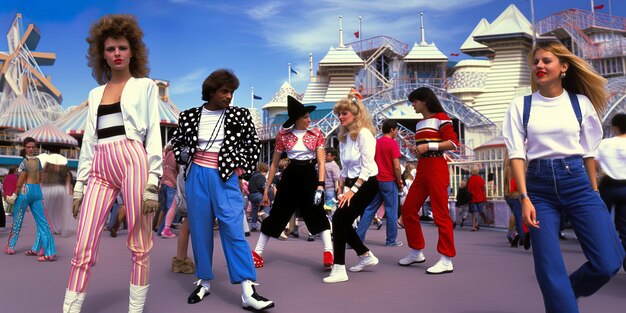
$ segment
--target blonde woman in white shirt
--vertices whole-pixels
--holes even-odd
[[[546,312],[579,312],[577,302],[578,297],[590,296],[604,285],[619,270],[624,256],[624,252],[603,202],[597,193],[595,174],[594,153],[602,137],[602,128],[598,115],[606,106],[606,80],[597,74],[589,64],[573,54],[559,42],[540,42],[530,53],[532,96],[515,98],[506,114],[503,125],[503,132],[510,157],[513,174],[518,185],[522,206],[522,218],[529,227],[533,244],[533,253],[536,276],[543,295]],[[560,250],[558,236],[561,211],[566,213],[588,261],[568,276]]]
[[[378,168],[374,160],[376,143],[375,132],[371,117],[361,101],[361,96],[354,89],[348,97],[337,102],[333,110],[340,120],[339,142],[340,158],[342,163],[341,178],[338,189],[344,193],[338,195],[339,203],[332,219],[333,243],[335,254],[330,276],[323,279],[325,283],[347,282],[348,278],[345,267],[345,249],[346,243],[352,247],[359,257],[359,262],[349,270],[355,272],[362,271],[365,267],[376,265],[378,261],[374,254],[362,243],[351,223],[360,215],[374,198],[378,191],[378,183],[376,179]]]

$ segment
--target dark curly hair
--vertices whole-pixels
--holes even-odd
[[[93,24],[86,40],[89,45],[87,54],[88,66],[92,68],[92,75],[99,84],[105,84],[111,79],[111,75],[109,67],[103,56],[104,50],[104,43],[107,38],[112,38],[117,39],[124,38],[128,40],[132,54],[133,55],[130,61],[129,68],[131,75],[136,78],[147,77],[149,72],[148,61],[148,52],[143,40],[143,32],[139,26],[134,16],[122,14],[104,15],[100,20]]]
[[[239,85],[239,81],[232,70],[222,68],[224,69],[219,69],[211,73],[204,81],[202,85],[202,100],[206,101],[210,101],[212,95],[219,89],[224,86],[225,86],[234,90],[238,89]]]

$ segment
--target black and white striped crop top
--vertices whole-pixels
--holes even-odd
[[[97,135],[99,143],[116,141],[127,138],[126,137],[120,101],[112,104],[99,105],[97,112]]]

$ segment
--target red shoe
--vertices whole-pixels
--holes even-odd
[[[15,253],[13,249],[11,249],[9,245],[6,245],[4,249],[4,253],[6,253],[8,255],[14,255],[14,253]]]
[[[30,256],[36,256],[39,254],[36,251],[32,250],[27,250],[26,252],[25,250],[25,255]]]
[[[324,251],[323,258],[323,263],[324,267],[326,270],[330,270],[333,263],[333,256],[332,252],[328,251]]]
[[[254,251],[252,251],[252,254],[255,268],[260,268],[264,266],[264,262],[262,257],[257,253]]]
[[[40,257],[36,260],[39,262],[51,262],[56,261],[56,257],[55,255],[45,256],[45,255]]]

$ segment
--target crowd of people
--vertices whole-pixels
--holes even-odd
[[[429,206],[438,232],[438,260],[426,269],[427,274],[448,274],[454,271],[452,260],[457,254],[453,231],[459,222],[449,214],[450,175],[444,152],[458,148],[459,140],[451,121],[433,90],[423,86],[408,94],[408,101],[423,118],[416,124],[415,143],[408,148],[419,162],[402,166],[397,122],[387,119],[381,126],[383,135],[376,140],[376,128],[359,92],[353,89],[332,108],[339,120],[338,149],[325,147],[326,139],[319,128],[311,126],[311,114],[316,108],[289,96],[287,102],[288,118],[276,135],[276,143],[270,166],[260,162],[260,143],[249,110],[230,105],[240,80],[228,69],[215,70],[202,82],[202,105],[181,112],[170,142],[162,148],[158,111],[158,88],[148,76],[148,59],[142,31],[133,15],[105,15],[93,25],[87,38],[89,66],[99,86],[89,93],[89,110],[75,184],[66,164],[44,164],[32,154],[37,143],[31,138],[25,138],[23,160],[18,168],[10,170],[3,183],[3,210],[14,218],[5,254],[13,255],[27,206],[37,222],[36,242],[24,254],[38,256],[38,262],[56,261],[54,234],[66,235],[76,230],[76,240],[62,312],[80,312],[105,224],[115,238],[120,225],[127,224],[127,246],[132,255],[129,291],[129,312],[142,312],[149,288],[150,256],[154,233],[163,238],[178,237],[171,272],[196,274],[196,286],[187,299],[189,304],[197,304],[210,294],[213,274],[214,231],[219,232],[231,283],[241,285],[241,305],[246,309],[260,312],[274,307],[275,303],[258,292],[257,272],[272,255],[267,253],[270,239],[298,236],[297,221],[304,220],[311,242],[318,236],[322,244],[322,267],[331,271],[322,281],[329,284],[349,281],[347,272],[359,272],[381,262],[363,242],[372,222],[380,229],[386,216],[386,247],[403,247],[397,229],[405,228],[408,254],[397,263],[406,266],[427,262],[420,212]],[[597,292],[623,265],[626,237],[626,114],[617,114],[612,121],[614,137],[604,140],[598,113],[606,106],[605,80],[558,42],[541,42],[530,52],[532,95],[514,99],[504,119],[503,132],[508,152],[504,162],[505,200],[512,210],[511,245],[529,248],[532,239],[535,271],[547,312],[578,312],[577,299]],[[490,217],[485,215],[486,184],[477,165],[459,186],[456,199],[461,228],[468,219],[473,231],[480,230],[479,215],[485,223]],[[560,253],[558,237],[563,214],[569,219],[588,261],[569,276]],[[346,270],[346,247],[350,247],[358,257],[358,262]],[[259,230],[257,244],[252,250],[245,237]],[[599,185],[596,180],[596,165],[605,173]],[[551,123],[552,116],[563,116],[563,123]],[[615,229],[608,211],[615,208]],[[190,238],[194,257],[190,258],[187,252]],[[177,236],[172,230],[176,223],[181,228]],[[78,219],[78,225],[73,225],[69,214]]]

